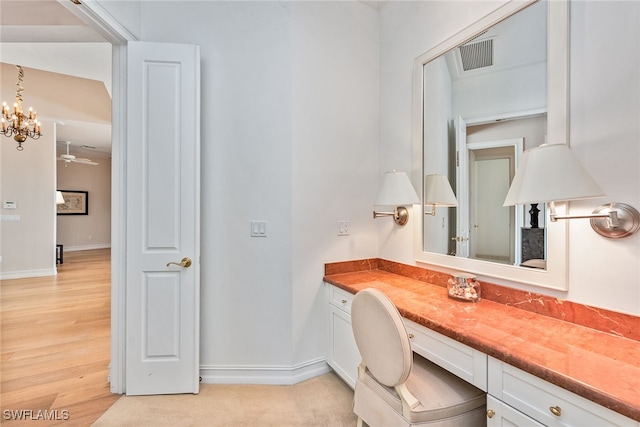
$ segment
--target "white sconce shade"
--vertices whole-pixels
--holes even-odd
[[[522,161],[517,170],[505,200],[504,206],[584,199],[605,196],[598,185],[573,155],[566,144],[554,144],[550,145],[546,144],[526,151],[523,156]]]
[[[544,144],[538,147],[526,151],[517,170],[505,200],[504,206],[509,206],[526,204],[549,203],[550,213],[550,220],[554,222],[560,219],[590,218],[592,229],[601,235],[610,238],[619,238],[628,236],[640,230],[640,214],[634,207],[621,203],[610,203],[596,208],[592,214],[582,215],[556,215],[554,201],[569,201],[605,196],[601,189],[589,174],[573,155],[566,144],[556,144],[548,145]]]
[[[383,216],[393,216],[396,223],[400,225],[405,225],[408,220],[408,211],[404,206],[420,203],[420,200],[406,173],[393,170],[393,171],[385,173],[378,195],[374,203],[377,206],[394,206],[394,212],[373,212],[373,217],[376,218]]]
[[[433,209],[432,212],[426,212],[435,215],[435,207],[438,206],[448,207],[457,206],[458,203],[449,181],[446,176],[439,174],[430,174],[425,176],[425,198],[424,205],[432,205]]]
[[[385,174],[374,205],[381,206],[400,206],[420,203],[420,200],[406,173],[397,171],[386,172]]]
[[[65,202],[64,198],[61,191],[56,191],[56,204],[59,205],[64,204]]]

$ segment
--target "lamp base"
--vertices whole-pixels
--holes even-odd
[[[613,211],[617,211],[617,225],[613,226],[609,217],[590,218],[590,223],[595,232],[607,238],[622,238],[631,235],[640,230],[640,213],[634,207],[621,203],[609,203],[598,207],[592,212],[595,214],[608,214]]]

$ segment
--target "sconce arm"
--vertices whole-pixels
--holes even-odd
[[[430,206],[432,206],[431,211],[425,211],[424,214],[427,215],[435,216],[436,214],[436,205],[435,203]]]
[[[640,230],[640,212],[631,206],[621,203],[611,203],[602,205],[595,209],[592,214],[578,215],[556,215],[554,202],[549,202],[550,214],[550,219],[553,223],[560,219],[590,219],[592,228],[599,234],[605,237],[612,238],[619,238],[628,236]]]
[[[550,212],[550,219],[553,223],[561,219],[580,219],[603,218],[609,218],[610,223],[612,227],[617,227],[619,224],[617,212],[618,211],[612,210],[607,213],[597,213],[578,215],[557,215],[555,208],[555,203],[553,202],[549,202]]]

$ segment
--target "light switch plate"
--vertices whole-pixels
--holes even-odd
[[[16,209],[17,207],[17,202],[15,201],[4,201],[3,204],[3,208],[6,209]]]
[[[338,231],[338,236],[345,236],[349,235],[349,221],[345,220],[340,220],[337,225]]]
[[[267,221],[257,221],[253,220],[255,221],[251,221],[251,236],[254,237],[267,237]]]

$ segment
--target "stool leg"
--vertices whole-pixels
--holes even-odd
[[[59,244],[57,244],[56,247],[56,264],[63,264],[63,245]]]

